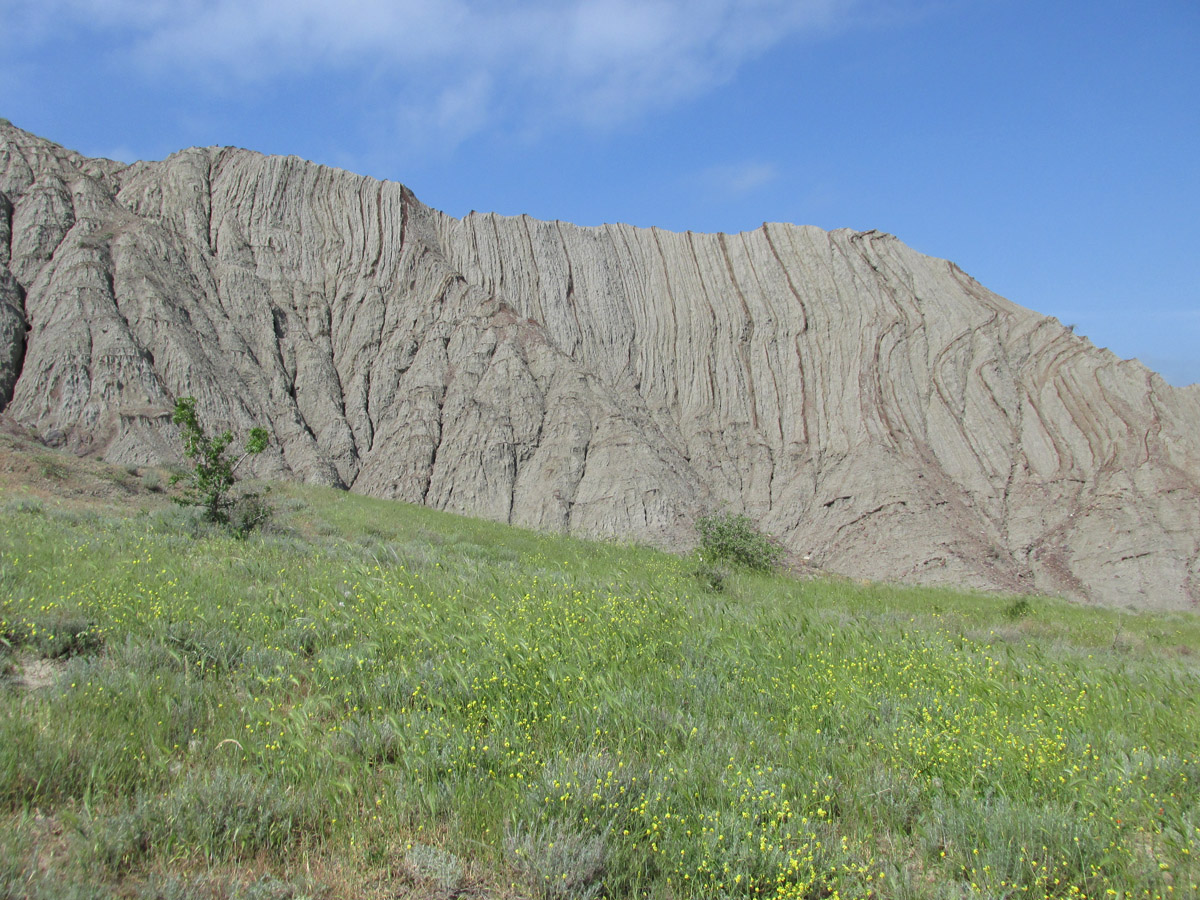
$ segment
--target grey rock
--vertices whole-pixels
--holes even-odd
[[[6,194],[0,191],[0,413],[7,404],[20,373],[24,355],[26,325],[22,294],[19,284],[8,268],[11,257],[12,218],[13,206]]]
[[[0,266],[8,267],[11,257],[12,222],[13,206],[6,193],[0,192]]]
[[[157,163],[122,164],[85,158],[7,125],[0,129],[0,223],[8,222],[6,269],[15,285],[0,304],[0,364],[17,374],[4,415],[43,434],[58,432],[73,451],[137,465],[179,456],[169,413],[175,397],[191,394],[213,428],[269,426],[273,449],[255,461],[261,476],[295,478],[541,528],[687,547],[696,515],[724,506],[750,515],[810,566],[865,578],[1061,594],[1098,603],[1184,609],[1200,601],[1200,387],[1175,389],[1135,361],[1123,361],[1057,323],[993,294],[953,265],[915,252],[890,235],[772,224],[740,235],[679,234],[614,225],[592,228],[491,215],[451,218],[423,206],[405,187],[303,162],[227,148],[190,149]]]
[[[7,268],[0,266],[0,413],[6,407],[22,368],[24,356],[26,326],[21,291],[17,281]]]

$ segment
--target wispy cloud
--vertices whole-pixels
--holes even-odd
[[[516,131],[569,123],[608,128],[670,106],[729,79],[743,63],[791,36],[833,28],[861,14],[871,0],[344,0],[336,4],[325,0],[0,0],[17,44],[51,39],[60,28],[97,33],[115,58],[125,58],[147,77],[185,77],[232,89],[248,88],[295,76],[362,74],[388,85],[399,121],[420,122],[454,142],[481,128],[500,126]]]
[[[715,166],[702,171],[700,180],[707,188],[731,196],[739,196],[747,194],[774,181],[779,174],[775,165],[771,163],[751,161],[736,164]]]

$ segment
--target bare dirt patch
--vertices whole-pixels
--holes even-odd
[[[53,686],[66,665],[66,661],[40,658],[29,654],[18,654],[13,661],[15,664],[12,671],[2,678],[11,686],[18,689],[30,691],[43,690]]]

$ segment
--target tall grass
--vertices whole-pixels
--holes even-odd
[[[107,510],[68,511],[11,498],[0,524],[0,664],[0,810],[11,826],[0,846],[0,874],[14,884],[54,883],[63,892],[100,884],[147,897],[201,883],[216,897],[255,891],[336,896],[457,895],[561,897],[1172,897],[1200,892],[1198,619],[1079,608],[1044,597],[1012,598],[734,573],[716,591],[693,561],[626,545],[557,538],[331,491],[285,488],[277,528],[236,542],[169,508],[126,517]],[[58,849],[49,870],[32,834],[48,828]]]

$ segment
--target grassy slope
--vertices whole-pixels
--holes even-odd
[[[1200,710],[1197,698],[1200,621],[1193,615],[1142,615],[940,590],[736,575],[717,593],[695,574],[695,562],[639,548],[547,536],[318,488],[280,487],[276,527],[241,543],[207,531],[126,474],[42,458],[0,485],[0,669],[0,816],[0,896],[235,896],[822,897],[1191,896],[1200,880]],[[118,485],[99,500],[77,485]]]

